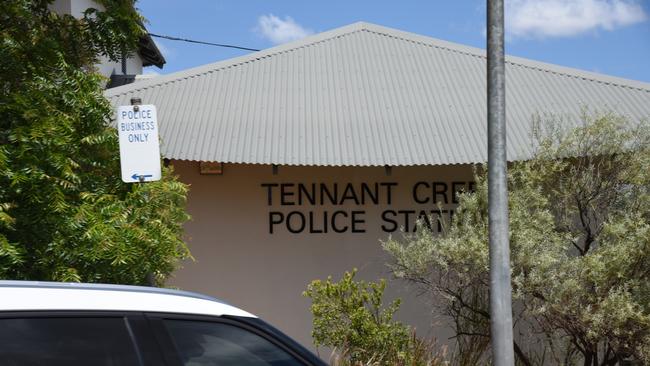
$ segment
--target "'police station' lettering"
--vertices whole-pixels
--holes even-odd
[[[441,205],[458,205],[458,193],[474,190],[475,183],[471,181],[437,182],[420,181],[412,185],[410,190],[412,203],[418,209],[393,209],[398,182],[352,183],[341,184],[337,183],[264,183],[260,186],[265,189],[267,205],[277,207],[268,213],[268,230],[271,235],[283,230],[291,234],[364,233],[368,230],[367,212],[364,208],[369,205],[380,206],[384,208],[379,214],[379,229],[387,234],[403,229],[408,232],[416,231],[418,221],[422,222],[432,230],[440,232],[444,223],[448,223],[453,218],[454,210],[451,206],[443,209]],[[304,210],[307,206],[312,209]]]

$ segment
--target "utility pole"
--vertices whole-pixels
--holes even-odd
[[[487,0],[487,79],[488,119],[488,204],[489,226],[490,282],[490,319],[493,366],[514,366],[510,263],[508,205],[506,146],[505,86],[504,17],[504,9],[503,0]]]

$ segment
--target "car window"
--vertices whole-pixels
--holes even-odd
[[[222,323],[179,320],[164,320],[165,325],[175,345],[184,366],[211,366],[215,365],[224,366],[234,365],[245,366],[284,366],[305,365],[292,357],[289,353],[262,337],[239,327]]]
[[[111,366],[126,366],[141,365],[124,318],[53,318],[37,317],[35,318],[0,318],[0,363],[4,366],[72,366],[82,365]]]

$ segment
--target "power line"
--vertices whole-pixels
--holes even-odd
[[[255,49],[251,48],[232,45],[207,42],[188,39],[181,38],[177,37],[147,33],[153,37],[162,38],[170,40],[181,41],[192,43],[202,44],[220,47],[238,49],[250,51],[260,51],[259,49]]]

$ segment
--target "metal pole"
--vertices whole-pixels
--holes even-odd
[[[145,280],[148,286],[150,286],[155,287],[156,285],[155,277],[153,273],[149,272],[145,274]],[[141,98],[137,97],[133,97],[130,101],[133,108],[134,112],[137,112],[139,110],[139,106],[143,103],[142,102]],[[143,184],[145,183],[145,179],[144,175],[141,175],[137,178],[139,178],[139,184]],[[145,199],[149,198],[147,196],[145,192]]]
[[[511,283],[509,255],[509,234],[506,149],[505,98],[504,28],[504,13],[503,0],[487,0],[487,77],[488,113],[488,205],[489,227],[490,279],[490,317],[493,366],[514,366],[511,293]]]

